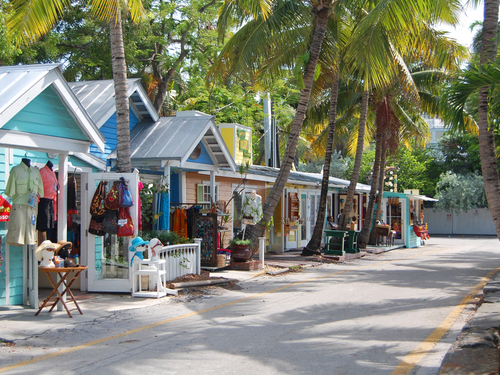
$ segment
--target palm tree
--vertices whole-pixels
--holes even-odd
[[[89,0],[84,3],[89,5],[92,14],[99,19],[109,23],[111,48],[112,66],[115,91],[117,126],[117,172],[131,172],[129,108],[127,85],[127,69],[123,44],[122,23],[122,12],[126,10],[130,11],[131,18],[134,22],[139,20],[142,16],[143,10],[142,0]],[[73,5],[70,0],[12,0],[11,5],[13,10],[12,15],[7,22],[8,29],[16,39],[18,43],[30,43],[49,32],[53,26],[61,17],[65,9]]]
[[[364,248],[369,243],[375,243],[375,231],[372,227],[373,214],[375,201],[373,199],[378,194],[378,203],[374,219],[380,219],[382,208],[382,200],[384,187],[385,169],[385,159],[388,150],[395,151],[401,141],[409,147],[409,140],[425,140],[428,135],[428,126],[420,113],[425,113],[432,116],[441,115],[449,111],[448,103],[438,101],[441,94],[440,88],[444,80],[449,79],[451,75],[443,71],[430,70],[426,71],[420,71],[410,74],[409,69],[402,70],[402,76],[409,74],[408,78],[397,80],[392,86],[375,91],[373,95],[373,103],[372,107],[376,114],[377,144],[376,157],[368,207],[363,227],[358,239],[359,248]],[[403,85],[402,81],[411,83],[410,87]],[[459,67],[451,65],[446,68],[456,69]]]
[[[313,31],[311,37],[305,37],[305,42],[308,46],[308,52],[305,58],[306,62],[303,69],[303,89],[301,90],[299,102],[293,122],[288,142],[277,179],[266,199],[263,209],[263,219],[256,225],[247,228],[245,236],[253,241],[254,249],[258,247],[258,239],[264,232],[266,223],[270,220],[281,197],[288,179],[295,156],[301,129],[308,106],[318,61],[327,29],[327,24],[334,0],[314,0],[309,2],[310,6],[309,10],[313,17]],[[265,34],[266,38],[259,39],[255,38],[255,33],[251,35],[258,44],[255,48],[263,43],[273,44],[280,38],[283,22],[288,23],[289,27],[296,27],[291,16],[302,19],[304,15],[296,11],[302,8],[303,4],[292,2],[286,2],[286,4],[278,3],[279,8],[274,9],[268,20],[263,17],[258,18],[253,22],[248,22],[229,42],[222,52],[219,61],[225,62],[225,68],[221,70],[221,65],[214,65],[211,75],[216,70],[227,72],[238,68],[242,71],[250,66],[252,71],[255,65],[264,61],[264,56],[251,55],[246,67],[241,67],[242,62],[234,59],[236,51],[240,54],[236,57],[249,58],[247,51],[242,49],[248,45],[248,30],[252,27]],[[279,18],[275,16],[280,13],[288,17],[281,19],[280,25],[274,24]],[[303,33],[300,40],[304,41]],[[233,49],[227,46],[237,46]],[[271,27],[276,28],[272,32]],[[305,25],[301,22],[301,26]]]
[[[478,110],[479,143],[481,163],[485,189],[489,207],[492,215],[498,237],[500,238],[500,181],[497,158],[495,152],[496,145],[493,130],[489,123],[489,87],[486,86],[479,89]],[[482,33],[482,41],[480,55],[480,64],[482,65],[494,62],[497,54],[498,18],[500,4],[499,0],[484,0],[484,17]]]
[[[399,51],[406,49],[410,46],[418,46],[416,37],[422,33],[422,26],[427,25],[429,19],[435,22],[439,20],[453,24],[456,20],[456,12],[460,2],[444,0],[445,1],[422,1],[417,4],[410,1],[402,3],[397,1],[391,2],[392,8],[388,6],[387,2],[378,2],[357,28],[354,33],[350,55],[352,60],[350,64],[357,69],[365,84],[365,91],[369,90],[369,86],[379,87],[387,83],[387,78],[397,74],[397,65],[391,59],[397,60]],[[349,215],[351,211],[355,188],[359,178],[364,140],[363,139],[366,115],[362,113],[360,121],[360,131],[354,167],[344,206],[344,213],[339,225],[340,229],[346,229]],[[402,24],[396,25],[392,19],[395,11],[401,15]],[[380,71],[389,71],[393,74],[380,75]],[[426,47],[428,55],[433,48]],[[368,91],[364,100],[368,100]],[[365,110],[369,107],[363,104]]]
[[[369,99],[369,92],[365,89],[363,93],[361,105],[362,107],[358,132],[358,139],[353,173],[348,191],[341,222],[340,223],[340,228],[345,230],[347,226],[347,222],[351,212],[353,199],[361,165],[363,149]],[[320,206],[313,236],[311,240],[304,250],[302,255],[308,255],[319,248],[322,232],[323,222],[326,203],[326,194],[320,198]],[[368,29],[371,33],[379,27],[378,33],[385,34],[389,37],[394,30],[389,29],[395,25],[388,27],[384,21],[384,17],[391,13],[386,14],[388,2],[383,2],[380,7],[374,9],[373,13],[377,15],[375,24],[369,25]],[[406,22],[406,26],[404,23],[398,27],[406,27],[413,33],[420,32],[413,24],[414,17],[410,17]],[[383,82],[388,79],[378,72],[373,72],[366,70],[366,75],[376,77],[376,81]],[[410,13],[396,1],[389,4],[394,9],[399,9],[404,14],[408,16]],[[387,52],[387,56],[394,56],[394,51],[397,41],[393,43],[386,43],[390,46]],[[361,24],[355,32],[354,40],[357,45],[360,41],[356,37],[356,31],[360,37],[359,31],[368,26]],[[382,152],[381,158],[382,164],[385,164],[385,152]],[[443,19],[449,20],[449,15],[441,14]],[[412,8],[416,11],[424,11],[418,7]],[[357,57],[359,57],[360,50],[356,50]],[[383,176],[378,180],[383,184]],[[363,58],[362,64],[366,61],[366,57],[360,57]],[[378,49],[374,55],[381,54]],[[385,172],[383,168],[379,172],[381,173]],[[442,51],[438,55],[442,58]],[[383,132],[378,136],[380,137],[385,133]],[[451,3],[450,9],[454,8]],[[363,39],[370,39],[368,36]],[[386,143],[382,141],[382,146]],[[441,46],[442,42],[437,44]],[[343,54],[337,54],[339,57]],[[321,186],[323,191],[325,187]],[[328,141],[332,141],[331,137]],[[325,175],[323,179],[325,182]]]

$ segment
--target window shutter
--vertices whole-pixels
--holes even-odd
[[[204,203],[204,185],[202,184],[197,184],[197,203]]]

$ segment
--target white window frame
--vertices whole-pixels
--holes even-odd
[[[210,182],[208,181],[203,181],[202,183],[198,184],[197,185],[197,203],[210,204]],[[220,183],[216,182],[215,185],[215,196],[213,200],[214,203],[218,201],[219,199],[219,187]],[[201,198],[201,186],[203,189],[203,197]]]

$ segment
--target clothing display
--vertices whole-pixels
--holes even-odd
[[[20,164],[12,168],[5,189],[5,194],[12,198],[13,204],[9,220],[9,229],[6,236],[6,242],[11,245],[18,246],[23,246],[26,244],[37,244],[36,231],[36,224],[38,212],[38,201],[39,197],[44,195],[43,181],[39,169],[35,167],[30,167],[30,163],[29,159],[24,158]]]
[[[140,195],[141,190],[144,188],[144,184],[140,181],[138,183],[138,226],[139,230],[142,230],[142,222],[141,209],[142,207]]]
[[[76,177],[74,173],[72,176],[68,176],[67,195],[67,211],[68,215],[73,214],[77,215],[78,213],[77,202],[77,193],[76,195],[77,187]]]
[[[43,183],[44,194],[41,196],[38,208],[37,226],[36,229],[44,232],[54,228],[57,217],[57,204],[58,182],[57,178],[52,168],[52,162],[48,161],[46,165],[40,169],[40,173]]]
[[[243,201],[242,212],[243,216],[243,220],[246,221],[246,224],[251,224],[253,225],[258,223],[263,217],[262,200],[261,196],[256,194],[254,189],[250,194],[245,194]]]
[[[176,208],[173,213],[172,216],[172,231],[176,233],[180,236],[183,237],[187,237],[188,233],[187,222],[187,213],[185,209],[182,209]]]
[[[39,231],[45,232],[51,229],[55,228],[55,216],[53,200],[45,198],[40,198],[38,209],[38,213],[36,225],[36,229]]]

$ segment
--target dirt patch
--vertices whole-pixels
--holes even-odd
[[[223,279],[223,277],[210,277],[209,275],[203,274],[202,275],[196,274],[186,274],[168,282],[169,283],[176,283],[194,281],[199,281],[212,280]]]
[[[10,347],[15,346],[15,343],[14,342],[9,340],[3,339],[0,338],[0,346]]]
[[[315,256],[316,260],[315,261],[322,263],[342,263],[341,261],[334,259],[324,257],[320,255]]]

